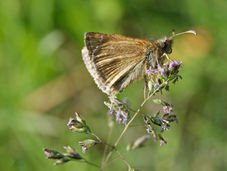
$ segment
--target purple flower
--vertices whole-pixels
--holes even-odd
[[[117,112],[115,116],[116,116],[116,120],[118,123],[122,123],[122,116],[120,112]]]
[[[42,149],[44,150],[44,154],[46,155],[48,159],[60,159],[64,157],[64,155],[59,152],[58,151],[45,148],[46,149]]]
[[[119,100],[115,97],[109,97],[110,101],[110,103],[108,102],[104,102],[104,103],[109,109],[109,113],[115,117],[117,122],[120,124],[126,124],[129,118],[129,112],[127,108],[127,104],[125,104]]]
[[[163,131],[168,130],[168,128],[167,124],[164,124],[162,127],[161,132],[165,132]]]
[[[160,146],[162,146],[166,144],[167,142],[164,140],[160,140]]]
[[[95,145],[96,144],[98,143],[96,141],[91,139],[86,139],[88,140],[81,141],[80,140],[79,145],[82,146],[82,152],[85,153],[86,153],[87,149],[88,149]]]
[[[146,130],[149,135],[152,131],[150,128],[147,128]]]
[[[74,159],[79,160],[83,158],[76,152],[75,151],[74,149],[69,146],[68,147],[64,147],[64,148],[66,152],[67,153],[61,153],[55,150],[53,150],[45,148],[44,151],[45,155],[47,155],[47,158],[50,159],[57,159],[55,163],[53,164],[58,165],[63,164],[67,162],[73,160],[71,159],[76,160]]]
[[[172,61],[170,64],[170,68],[177,68],[181,66],[182,62]]]
[[[158,63],[158,68],[157,66],[158,72],[159,72],[161,76],[165,75],[166,71],[165,72],[165,68],[162,68]]]
[[[87,148],[83,146],[82,147],[82,152],[85,153],[86,153]]]
[[[169,89],[169,82],[172,81],[173,81],[174,84],[178,79],[179,78],[181,78],[181,76],[176,74],[179,72],[179,67],[180,67],[182,63],[180,62],[174,61],[169,62],[171,63],[166,63],[162,65],[158,64],[156,67],[156,68],[149,67],[148,71],[147,69],[148,81],[149,85],[148,83],[149,92],[160,91],[161,91],[164,87],[167,92]]]
[[[123,119],[122,123],[125,124],[126,124],[130,117],[128,116],[127,116]]]
[[[151,66],[147,71],[148,76],[149,76],[155,75],[155,77],[157,72],[158,74],[158,69],[153,69]]]
[[[71,126],[74,125],[75,120],[76,121],[74,118],[70,118],[67,124],[67,126]]]
[[[163,112],[166,113],[170,114],[173,110],[174,109],[170,106],[163,106]]]
[[[171,82],[171,80],[174,84],[179,78],[183,78],[179,75],[176,74],[180,71],[179,70],[180,66],[182,66],[182,62],[172,61],[169,63],[165,63],[162,65],[158,64],[156,67],[156,68],[149,67],[149,68],[147,71],[148,81],[149,85],[148,83],[149,92],[160,91],[164,88],[167,92],[169,89],[169,82]]]
[[[162,120],[165,120],[167,122],[172,122],[176,121],[177,123],[177,119],[176,115],[172,115],[167,113],[165,114],[164,114],[162,118],[164,119]]]
[[[65,146],[63,147],[64,149],[67,153],[65,155],[71,158],[76,159],[82,159],[82,158],[72,147],[68,146]]]
[[[117,110],[115,115],[116,117],[116,121],[121,124],[121,123],[126,124],[129,118],[130,117],[126,114],[128,113],[126,113],[120,109],[118,111]]]
[[[146,124],[146,125],[150,125],[150,121],[148,117],[146,116],[144,116],[144,120]]]
[[[154,130],[151,126],[151,124],[150,119],[146,116],[144,116],[144,121],[146,125],[147,129],[146,128],[147,133],[152,134],[153,134]]]
[[[89,133],[91,132],[89,127],[87,126],[85,121],[82,119],[78,113],[75,113],[76,117],[74,118],[70,118],[68,124],[67,122],[67,126],[69,126],[69,128],[72,132],[77,133],[77,132],[82,133]]]
[[[160,87],[159,83],[155,83],[154,86],[153,91],[159,90],[159,85]]]
[[[164,63],[163,66],[166,67],[167,70],[169,70],[170,65],[167,61],[167,63]]]

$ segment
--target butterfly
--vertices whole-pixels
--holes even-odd
[[[122,35],[114,34],[107,34],[95,32],[86,32],[84,35],[84,41],[85,45],[82,50],[82,56],[87,69],[93,78],[98,87],[105,93],[108,95],[114,95],[121,92],[129,85],[136,80],[143,79],[147,80],[147,72],[149,68],[155,69],[158,65],[162,65],[164,61],[172,51],[172,47],[173,39],[176,36],[187,33],[191,33],[196,34],[196,31],[190,30],[185,32],[174,34],[169,37],[165,37],[157,40],[151,41],[135,38],[127,37]]]

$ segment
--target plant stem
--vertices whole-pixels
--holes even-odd
[[[102,142],[102,141],[96,134],[92,133],[89,134],[93,136],[100,142]]]
[[[117,156],[110,160],[106,165],[106,166],[110,164],[112,162],[116,160],[120,157],[120,156],[121,155]],[[125,155],[129,152],[127,151],[123,153]]]
[[[111,148],[112,151],[115,150],[119,156],[117,157],[120,157],[124,163],[128,166],[128,169],[131,169],[131,167],[129,163],[128,163],[124,157],[116,148],[116,147],[106,143],[101,142],[107,146],[111,147],[112,149]],[[103,168],[99,169],[102,170],[102,169]]]
[[[103,154],[102,163],[103,164],[105,160],[106,154],[108,149],[108,145],[107,144],[109,144],[113,129],[114,125],[110,125],[109,127],[109,131],[107,139],[107,143],[105,146]],[[110,117],[110,116],[109,115],[109,117]],[[109,119],[109,118],[108,117],[108,119]],[[110,122],[110,121],[109,120],[109,122]]]
[[[100,168],[100,166],[87,160],[83,158],[84,162],[86,162],[86,163],[95,167]]]
[[[157,89],[153,92],[143,101],[138,109],[130,120],[125,126],[123,130],[120,135],[116,141],[114,145],[114,147],[116,147],[122,138],[125,133],[129,127],[129,126],[133,121],[139,113],[141,109],[148,100],[158,91]],[[113,150],[111,150],[108,154],[106,158],[106,159],[102,165],[100,169],[102,171],[106,165],[111,156],[113,152]],[[162,84],[159,86],[161,87],[164,85]]]
[[[129,171],[130,169],[131,171],[131,166],[130,165],[125,159],[121,153],[117,150],[116,151],[121,158],[123,162],[127,165]]]

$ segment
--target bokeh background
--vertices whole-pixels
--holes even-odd
[[[102,103],[108,98],[97,88],[82,61],[81,53],[84,32],[93,31],[122,34],[127,36],[154,39],[170,35],[173,28],[177,32],[193,29],[198,32],[198,36],[188,35],[178,36],[175,40],[171,57],[183,61],[184,65],[182,72],[183,80],[172,86],[169,93],[164,93],[164,97],[175,105],[175,112],[178,116],[179,123],[174,125],[164,136],[169,143],[162,147],[150,140],[145,147],[124,156],[137,169],[147,171],[173,171],[222,171],[227,170],[227,136],[226,132],[227,100],[227,21],[227,0],[212,1],[208,0],[173,0],[67,0],[0,0],[0,7],[0,143],[0,171],[41,171],[98,170],[94,167],[78,162],[72,162],[59,166],[52,166],[54,161],[46,160],[42,149],[46,147],[61,150],[64,145],[71,145],[81,152],[77,142],[85,137],[71,133],[66,126],[69,117],[73,115],[75,111],[79,112],[95,132],[105,140],[108,134],[106,107]],[[129,97],[132,108],[136,109],[143,99],[143,81],[139,81],[127,88],[119,97]],[[140,126],[131,128],[124,137],[119,148],[123,152],[126,144],[145,132],[142,122],[136,121]],[[103,149],[102,145],[90,150],[84,157],[99,164],[101,160]],[[127,168],[121,160],[116,160],[105,170],[126,170]],[[154,111],[152,105],[148,103],[142,112],[150,114]],[[117,125],[111,140],[115,140],[122,127]]]

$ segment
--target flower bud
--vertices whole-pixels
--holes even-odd
[[[78,113],[75,113],[76,117],[74,118],[70,118],[68,124],[66,125],[70,127],[69,128],[72,132],[77,133],[77,132],[80,133],[91,133],[90,129],[86,124],[86,122],[82,119]]]
[[[127,104],[126,104],[122,102],[118,99],[115,97],[110,96],[109,98],[110,102],[110,103],[108,102],[104,102],[104,103],[109,109],[109,113],[115,117],[117,122],[121,124],[126,124],[129,118],[129,113]]]
[[[85,153],[86,153],[87,149],[88,149],[95,145],[96,144],[98,143],[96,141],[91,139],[86,139],[88,140],[81,141],[80,140],[79,145],[82,146],[82,152]]]
[[[60,159],[65,156],[59,152],[58,151],[45,148],[44,150],[43,148],[45,155],[46,155],[48,159]]]
[[[65,156],[69,157],[73,159],[82,159],[82,158],[72,147],[68,146],[66,147],[65,145],[64,148],[66,152]]]

